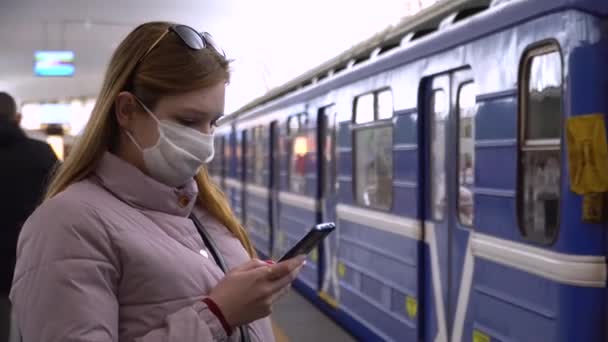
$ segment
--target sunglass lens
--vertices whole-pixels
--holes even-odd
[[[217,52],[223,56],[226,57],[226,55],[223,49],[222,49],[208,32],[202,32],[201,34],[204,38],[207,44]]]
[[[179,25],[174,28],[174,30],[180,37],[191,49],[198,50],[205,48],[205,44],[201,36],[193,29],[188,26],[183,25]]]

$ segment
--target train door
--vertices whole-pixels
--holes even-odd
[[[476,89],[470,70],[467,69],[437,76],[430,81],[427,90],[427,131],[428,161],[427,202],[429,206],[427,212],[426,238],[429,243],[429,257],[426,269],[431,271],[433,286],[428,286],[433,292],[435,317],[437,318],[435,329],[441,340],[449,340],[455,328],[461,329],[464,313],[457,310],[459,293],[463,272],[473,271],[465,267],[465,255],[473,225],[474,201],[473,195],[475,150],[474,145],[474,121]]]
[[[236,213],[236,205],[235,194],[237,185],[236,176],[236,154],[237,150],[236,145],[236,133],[232,125],[227,137],[227,143],[225,147],[224,153],[226,162],[226,179],[225,184],[226,188],[224,190],[229,200],[230,206],[231,208],[235,208]]]
[[[235,210],[242,223],[242,224],[246,224],[247,220],[246,190],[247,170],[246,166],[247,156],[247,144],[248,138],[246,130],[243,130],[239,133],[237,133],[239,138],[241,138],[237,140],[237,177],[240,187],[237,191],[238,192],[237,199],[235,207]]]
[[[336,222],[337,188],[336,134],[336,120],[337,114],[335,105],[330,105],[320,109],[318,114],[317,131],[317,161],[317,173],[318,185],[317,198],[319,211],[318,212],[317,222]],[[319,274],[320,297],[332,304],[333,299],[337,297],[337,290],[338,282],[335,278],[333,270],[337,269],[337,254],[338,234],[334,233],[327,238],[320,247]]]
[[[257,125],[246,130],[247,134],[245,153],[246,153],[245,180],[245,193],[244,191],[246,209],[245,213],[246,217],[245,227],[249,230],[250,236],[260,256],[265,258],[270,255],[270,246],[269,201],[270,163],[271,158],[270,153],[270,141],[269,126],[265,125]]]
[[[226,173],[226,156],[224,153],[227,142],[226,136],[221,136],[219,140],[219,146],[216,147],[217,152],[215,156],[220,158],[218,165],[219,170],[218,171],[220,180],[219,185],[222,190],[225,191],[226,187],[225,181],[227,176]]]
[[[279,219],[278,212],[279,206],[280,174],[280,154],[279,145],[280,127],[278,121],[274,121],[270,124],[269,141],[269,151],[270,155],[269,168],[269,178],[268,219],[270,231],[270,248],[269,248],[272,258],[279,257],[275,251],[276,245],[276,239]]]

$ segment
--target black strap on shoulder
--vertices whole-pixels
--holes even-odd
[[[211,237],[202,224],[194,214],[190,214],[190,218],[193,222],[203,241],[207,249],[208,249],[217,265],[224,273],[228,273],[228,268],[226,263],[224,259],[216,245]],[[239,327],[241,337],[241,342],[250,342],[250,338],[247,325],[243,325]]]
[[[206,247],[210,252],[214,260],[218,266],[224,273],[228,273],[228,268],[226,263],[217,246],[212,239],[202,224],[195,215],[191,214],[190,217],[197,229]]]

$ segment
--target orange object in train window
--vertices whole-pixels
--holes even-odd
[[[608,192],[608,148],[605,123],[604,114],[593,114],[573,117],[567,120],[567,137],[570,181],[572,191],[578,194],[583,195],[594,193]]]

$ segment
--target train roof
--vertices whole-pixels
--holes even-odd
[[[528,0],[442,0],[413,16],[405,17],[398,23],[388,27],[331,59],[278,87],[271,89],[265,94],[248,103],[225,118],[224,122],[232,120],[245,113],[259,106],[306,87],[349,70],[353,66],[365,62],[393,49],[404,46],[445,27],[473,16],[490,8],[508,3],[535,2]],[[555,9],[570,7],[576,8],[604,16],[608,15],[608,2],[599,3],[593,0],[553,0],[546,5]]]

